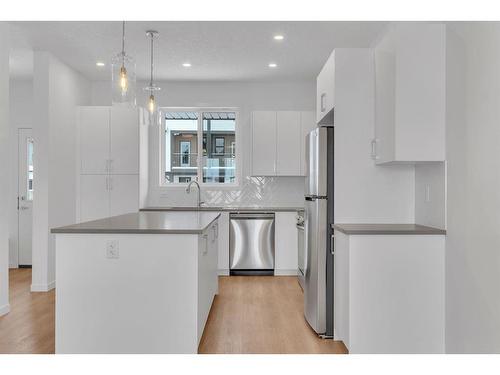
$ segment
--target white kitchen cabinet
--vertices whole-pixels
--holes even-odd
[[[229,275],[229,212],[221,212],[221,216],[219,218],[217,227],[218,233],[218,275]]]
[[[271,176],[276,175],[276,111],[256,111],[252,113],[252,175],[257,176]]]
[[[335,340],[342,340],[351,354],[374,353],[396,354],[405,353],[444,353],[444,275],[445,235],[347,235],[335,229],[334,314]]]
[[[79,221],[81,222],[99,219],[109,216],[109,194],[108,185],[109,183],[107,175],[80,175],[79,200],[78,206],[79,210]]]
[[[335,100],[335,56],[336,52],[333,51],[324,65],[317,78],[316,113],[316,122],[319,124],[333,124],[333,116]]]
[[[298,265],[298,248],[296,222],[296,212],[275,212],[275,275],[297,275]]]
[[[316,126],[314,112],[310,111],[256,111],[252,113],[252,176],[305,176],[305,135]]]
[[[109,183],[108,182],[109,190],[109,216],[114,216],[128,213],[137,212],[139,209],[139,203],[138,199],[139,193],[139,180],[137,175],[108,175]]]
[[[109,107],[79,107],[77,115],[78,119],[80,162],[80,174],[108,174],[109,149],[110,135],[109,131],[110,123],[110,114]]]
[[[141,204],[145,204],[148,187],[147,183],[148,169],[147,157],[148,123],[145,114],[145,110],[141,108],[117,107],[78,107],[78,123],[76,176],[77,182],[77,221],[85,221],[98,219],[104,217],[139,211],[141,196]],[[141,193],[139,184],[141,179]]]
[[[276,176],[295,176],[300,175],[301,163],[301,156],[300,152],[301,146],[301,113],[297,111],[278,111],[276,117]]]
[[[309,132],[316,128],[315,113],[312,111],[301,111],[300,114],[300,161],[301,159],[300,168],[300,175],[305,176],[307,171],[306,158],[306,137]]]
[[[436,24],[415,23],[391,25],[374,48],[376,97],[375,138],[372,147],[372,156],[377,164],[392,163],[410,163],[445,160],[445,91],[446,29],[444,25]]]
[[[111,107],[110,112],[110,157],[110,173],[115,174],[139,174],[139,119],[138,110],[134,108]]]

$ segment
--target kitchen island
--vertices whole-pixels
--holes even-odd
[[[56,236],[56,353],[197,353],[198,347],[214,296],[218,293],[217,265],[219,212],[139,212],[52,229]]]

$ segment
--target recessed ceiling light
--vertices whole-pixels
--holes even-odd
[[[277,66],[277,64],[275,63],[270,63],[267,65],[271,68],[276,68]]]
[[[105,65],[105,63],[103,62],[98,61],[100,62],[96,62],[96,66],[100,67],[104,67]]]
[[[182,66],[185,67],[191,67],[191,63],[185,62],[187,63],[183,63]]]
[[[277,40],[280,41],[284,39],[284,36],[279,34],[277,36],[276,34],[273,38],[275,39],[273,40]]]

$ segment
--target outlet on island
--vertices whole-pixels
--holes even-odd
[[[119,257],[119,245],[117,240],[111,240],[106,242],[106,258],[111,259],[118,259]]]

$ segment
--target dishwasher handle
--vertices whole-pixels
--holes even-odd
[[[251,219],[258,220],[263,220],[270,219],[274,220],[275,216],[274,213],[231,213],[230,215],[230,219],[234,219],[239,220],[237,219],[253,220]]]

